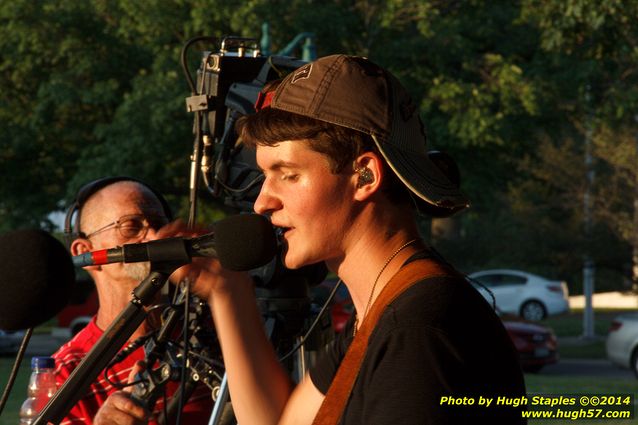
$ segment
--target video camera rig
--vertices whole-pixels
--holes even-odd
[[[204,51],[197,72],[197,82],[193,81],[187,62],[187,50],[198,41],[215,41],[208,37],[197,37],[188,41],[182,50],[181,63],[192,94],[186,100],[187,111],[194,113],[194,143],[191,161],[189,192],[190,207],[189,224],[195,223],[200,175],[209,193],[215,198],[223,200],[225,205],[241,213],[253,211],[253,206],[261,187],[263,176],[256,164],[254,151],[238,144],[235,123],[239,117],[255,113],[254,105],[260,91],[266,83],[283,77],[307,62],[287,56],[261,56],[256,38],[226,37],[221,42],[219,51]],[[274,287],[283,279],[287,278],[291,271],[281,269],[281,263],[275,262],[253,274],[259,287]],[[316,266],[294,273],[295,277],[309,276],[314,284],[321,281],[327,272],[323,266]]]
[[[240,213],[251,212],[263,181],[263,175],[256,165],[255,152],[238,144],[235,123],[238,118],[255,112],[254,105],[260,91],[267,82],[281,78],[306,62],[287,56],[261,56],[256,39],[236,37],[227,37],[221,40],[219,51],[203,51],[197,74],[197,81],[193,81],[188,65],[188,50],[197,42],[216,42],[208,37],[198,37],[188,41],[182,49],[181,63],[192,94],[186,99],[186,110],[194,114],[194,144],[191,159],[189,190],[189,225],[195,225],[200,176],[209,194]],[[189,295],[187,286],[181,286],[175,300],[166,308],[162,327],[141,339],[113,359],[112,364],[123,358],[127,352],[144,343],[148,368],[140,374],[133,393],[141,403],[151,410],[169,380],[181,380],[180,389],[169,405],[165,416],[160,417],[160,423],[167,423],[178,414],[198,381],[210,388],[216,403],[210,424],[231,423],[234,419],[228,405],[223,362],[207,307],[202,301]],[[325,279],[327,270],[323,264],[310,266],[294,271],[284,268],[279,253],[270,264],[250,272],[256,284],[257,299],[275,348],[293,375],[295,366],[290,355],[301,346],[320,318],[320,313],[304,338],[299,335],[308,327],[312,314],[308,288]],[[171,338],[179,321],[183,322],[182,343],[177,343]]]
[[[221,49],[217,52],[207,51],[203,52],[200,66],[197,72],[197,83],[193,83],[187,62],[187,49],[195,42],[210,39],[206,38],[196,38],[187,42],[182,52],[182,66],[191,90],[191,96],[186,99],[187,110],[195,114],[194,128],[195,142],[191,159],[191,212],[198,180],[195,178],[200,171],[208,190],[213,197],[224,199],[225,204],[242,212],[251,211],[263,178],[255,163],[254,152],[247,152],[237,141],[234,125],[239,116],[255,113],[254,104],[260,91],[267,82],[283,77],[306,62],[291,57],[283,56],[261,56],[256,39],[228,37],[221,41]]]

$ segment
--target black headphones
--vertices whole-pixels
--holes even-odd
[[[80,222],[81,210],[88,199],[94,194],[105,187],[120,181],[129,181],[138,183],[150,190],[160,203],[164,213],[170,222],[173,218],[171,209],[164,197],[157,191],[142,181],[138,179],[126,176],[114,176],[97,179],[90,182],[81,187],[67,210],[64,225],[64,238],[67,246],[69,249],[73,240],[84,235],[80,229]]]

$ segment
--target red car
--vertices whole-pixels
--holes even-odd
[[[71,337],[73,336],[88,324],[91,319],[97,312],[99,304],[97,292],[92,280],[88,279],[78,279],[70,300],[66,307],[57,314],[58,327],[68,329]]]
[[[521,366],[524,371],[533,373],[537,372],[545,365],[556,363],[559,357],[556,337],[552,329],[538,324],[520,321],[503,320],[503,323],[518,352]]]

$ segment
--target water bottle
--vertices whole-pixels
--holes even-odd
[[[55,366],[55,360],[51,357],[33,357],[31,363],[32,370],[29,381],[28,388],[28,397],[23,403],[20,410],[20,425],[31,425],[40,412],[46,405],[57,389],[54,372]]]

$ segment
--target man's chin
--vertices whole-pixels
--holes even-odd
[[[314,263],[303,258],[296,258],[291,256],[284,252],[284,256],[282,261],[286,268],[292,270],[296,270],[308,265],[312,264]]]
[[[300,268],[301,266],[287,256],[284,256],[282,260],[282,262],[287,269],[294,270]]]
[[[150,272],[150,262],[140,262],[136,263],[124,263],[124,271],[130,278],[140,282],[148,276]]]

